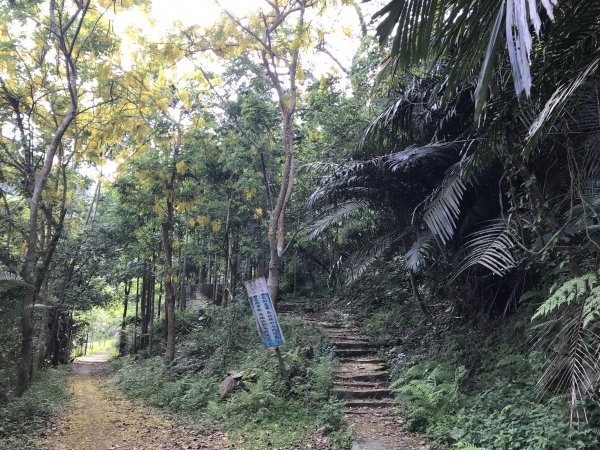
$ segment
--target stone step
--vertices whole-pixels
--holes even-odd
[[[376,356],[371,357],[359,357],[355,358],[349,357],[339,357],[339,361],[341,365],[352,363],[352,364],[375,365],[379,365],[383,367],[387,367],[386,361]]]
[[[330,322],[321,321],[317,321],[313,323],[317,324],[315,325],[319,325],[327,329],[331,329],[340,330],[346,329],[343,324]]]
[[[335,355],[340,358],[347,358],[368,357],[368,356],[375,357],[376,355],[376,350],[367,348],[363,348],[361,349],[335,349]]]
[[[383,382],[373,381],[345,381],[343,382],[336,382],[334,389],[338,389],[342,390],[349,389],[370,389],[374,390],[383,389],[388,389],[388,383],[384,381]]]
[[[362,411],[367,411],[371,408],[390,408],[395,407],[391,399],[383,398],[385,399],[355,399],[349,400],[345,402],[345,411],[351,411],[355,412]]]
[[[342,326],[332,326],[328,327],[324,327],[326,328],[326,333],[331,334],[344,334],[350,336],[362,336],[362,335],[358,330],[344,327]],[[322,324],[316,323],[318,325],[323,326]]]
[[[380,371],[371,371],[362,373],[348,372],[338,372],[335,376],[334,381],[342,384],[346,383],[362,381],[387,381],[389,378],[389,372],[385,370]]]
[[[347,416],[358,415],[367,415],[373,417],[388,418],[392,418],[397,419],[398,416],[394,413],[392,409],[393,405],[386,403],[386,406],[380,407],[345,407],[344,412]]]
[[[339,334],[341,335],[336,335],[334,336],[330,335],[326,336],[333,341],[342,342],[366,342],[370,344],[374,342],[373,341],[366,337],[362,336],[348,336],[344,334]]]
[[[376,350],[376,347],[368,341],[335,341],[332,345],[338,349],[358,349],[365,348],[372,349]]]
[[[380,388],[372,389],[346,388],[340,387],[334,387],[333,392],[336,396],[342,399],[380,399],[389,397],[391,392],[389,389],[384,389]]]

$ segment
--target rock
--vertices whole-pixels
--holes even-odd
[[[239,371],[241,372],[230,373],[230,376],[234,378],[236,380],[240,380],[244,375],[244,371]]]
[[[291,378],[293,378],[300,375],[300,371],[297,366],[293,365],[295,364],[290,363],[287,367],[288,376]]]
[[[239,387],[239,383],[234,377],[230,375],[225,378],[220,384],[219,389],[220,398],[221,400],[232,394]]]
[[[303,356],[309,359],[312,359],[314,356],[314,349],[311,347],[303,347],[301,351]]]
[[[305,380],[303,377],[299,376],[294,376],[296,377],[291,378],[291,381],[295,384],[297,385],[302,384],[306,381]]]

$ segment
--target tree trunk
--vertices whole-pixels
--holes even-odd
[[[154,324],[154,306],[155,302],[156,266],[156,258],[154,254],[153,255],[151,268],[150,281],[150,287],[148,309],[147,307],[149,318],[149,330],[148,351],[148,355],[151,356],[153,351]]]
[[[32,374],[35,374],[36,370],[43,368],[44,361],[50,342],[50,333],[52,326],[51,309],[47,307],[42,310],[42,316],[38,338],[38,346],[34,363],[32,369]],[[42,302],[45,306],[48,303],[47,298],[49,294],[48,291],[48,276],[46,276],[42,284],[42,292],[46,300]]]
[[[275,206],[271,212],[270,216],[268,232],[269,252],[270,257],[267,286],[274,306],[277,308],[279,293],[279,286],[282,267],[282,257],[284,252],[285,226],[285,210],[291,195],[294,181],[293,166],[293,133],[292,114],[286,112],[284,115],[283,127],[284,141],[284,148],[286,156],[283,172],[282,182]]]
[[[146,348],[146,340],[148,328],[147,325],[147,308],[148,282],[148,275],[146,261],[144,261],[144,272],[142,278],[142,288],[140,304],[140,314],[141,324],[140,343],[139,348],[142,349]]]
[[[125,281],[124,292],[122,321],[121,325],[119,345],[119,352],[120,356],[124,356],[126,347],[126,325],[127,313],[128,309],[129,295],[131,288],[132,283],[130,279],[129,281]]]
[[[16,392],[18,396],[22,395],[31,383],[33,352],[33,332],[32,319],[33,307],[38,291],[36,287],[37,237],[39,209],[43,190],[49,176],[57,150],[65,133],[75,118],[78,104],[77,79],[77,66],[72,57],[72,49],[67,49],[61,39],[63,31],[56,20],[55,13],[55,1],[51,0],[49,6],[50,28],[57,40],[64,60],[66,71],[66,81],[70,96],[70,103],[49,144],[42,167],[35,175],[31,197],[29,203],[29,218],[25,257],[21,274],[27,287],[23,296],[21,314],[21,335],[22,342],[19,362],[17,368],[17,383]],[[88,3],[83,10],[78,22],[81,26],[87,11]],[[76,40],[79,30],[71,39]]]
[[[134,327],[133,332],[132,353],[137,353],[137,325],[139,310],[139,277],[136,276],[136,287],[135,306]]]
[[[224,272],[222,287],[222,303],[225,307],[228,303],[230,295],[228,280],[230,275],[232,253],[230,232],[231,214],[233,198],[233,191],[229,189],[228,196],[225,227],[224,240],[225,257]]]
[[[175,295],[172,277],[173,275],[173,257],[172,250],[171,229],[173,221],[173,200],[167,199],[167,218],[162,225],[162,235],[165,260],[165,277],[164,281],[165,291],[165,304],[166,330],[167,338],[165,355],[164,356],[165,362],[169,363],[173,361],[175,354]]]

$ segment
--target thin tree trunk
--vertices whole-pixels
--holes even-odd
[[[42,312],[42,316],[38,338],[38,346],[35,361],[32,370],[33,375],[39,369],[43,368],[44,361],[49,343],[49,336],[52,325],[50,313],[50,308],[44,308]],[[48,295],[48,287],[49,281],[47,275],[42,284],[41,291],[46,299]],[[43,304],[46,305],[48,302],[44,300]]]
[[[233,193],[231,188],[228,193],[228,199],[227,204],[225,228],[224,239],[225,258],[223,282],[222,297],[222,303],[225,307],[228,303],[229,297],[228,280],[230,273],[231,261],[232,253],[230,235],[231,209],[232,210]]]
[[[161,308],[163,289],[163,282],[161,279],[159,286],[158,306],[157,316],[160,320],[161,314]]]
[[[172,280],[173,272],[173,257],[172,250],[171,229],[173,221],[173,204],[171,199],[167,199],[167,218],[162,225],[162,235],[165,258],[165,266],[166,272],[164,281],[165,289],[165,304],[166,326],[167,339],[166,340],[165,362],[169,363],[173,361],[175,354],[175,297],[174,288]]]
[[[139,308],[139,277],[136,276],[136,287],[135,306],[135,310],[134,325],[133,334],[132,353],[137,353],[137,327]]]
[[[145,260],[144,263],[144,270],[142,278],[142,290],[140,300],[140,314],[141,324],[140,343],[139,348],[142,349],[146,348],[147,322],[147,306],[148,284],[148,278],[147,265]]]
[[[130,279],[124,282],[124,289],[123,310],[122,321],[121,326],[119,348],[119,353],[122,357],[125,355],[126,343],[126,323],[128,307],[129,297],[130,292],[132,283]]]
[[[180,284],[180,306],[181,310],[185,310],[187,307],[186,291],[185,291],[187,275],[187,257],[186,253],[188,244],[188,232],[186,227],[184,238],[184,244],[183,259],[181,275]]]
[[[150,279],[151,281],[150,286],[149,305],[148,307],[150,320],[149,321],[149,336],[148,351],[148,355],[151,356],[153,352],[154,323],[154,313],[155,295],[156,273],[156,256],[153,254],[151,269],[151,274]]]

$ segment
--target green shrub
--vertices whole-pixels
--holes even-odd
[[[432,426],[439,426],[440,421],[447,421],[446,417],[454,415],[461,402],[459,386],[466,374],[465,366],[459,366],[454,371],[439,365],[435,366],[430,363],[422,363],[409,368],[402,377],[394,381],[390,387],[396,391],[396,401],[401,404],[406,414],[409,429],[423,431]]]
[[[536,385],[541,368],[541,356],[535,353],[526,355],[507,345],[495,346],[497,353],[495,361],[488,356],[481,359],[482,363],[468,378],[464,366],[459,366],[455,369],[439,361],[444,360],[456,360],[457,346],[452,352],[446,348],[423,362],[399,372],[393,385],[397,390],[396,399],[403,409],[409,428],[423,432],[441,444],[455,448],[471,448],[466,443],[487,449],[511,450],[516,449],[541,450],[584,449],[598,448],[600,432],[597,428],[583,424],[569,424],[569,414],[564,397],[552,397],[540,399]],[[491,350],[483,344],[480,350],[485,354]]]
[[[45,428],[50,421],[62,412],[69,393],[66,367],[50,368],[40,372],[36,377],[30,389],[21,398],[10,397],[6,403],[0,403],[0,449],[15,450],[36,448],[35,441],[41,430]]]

